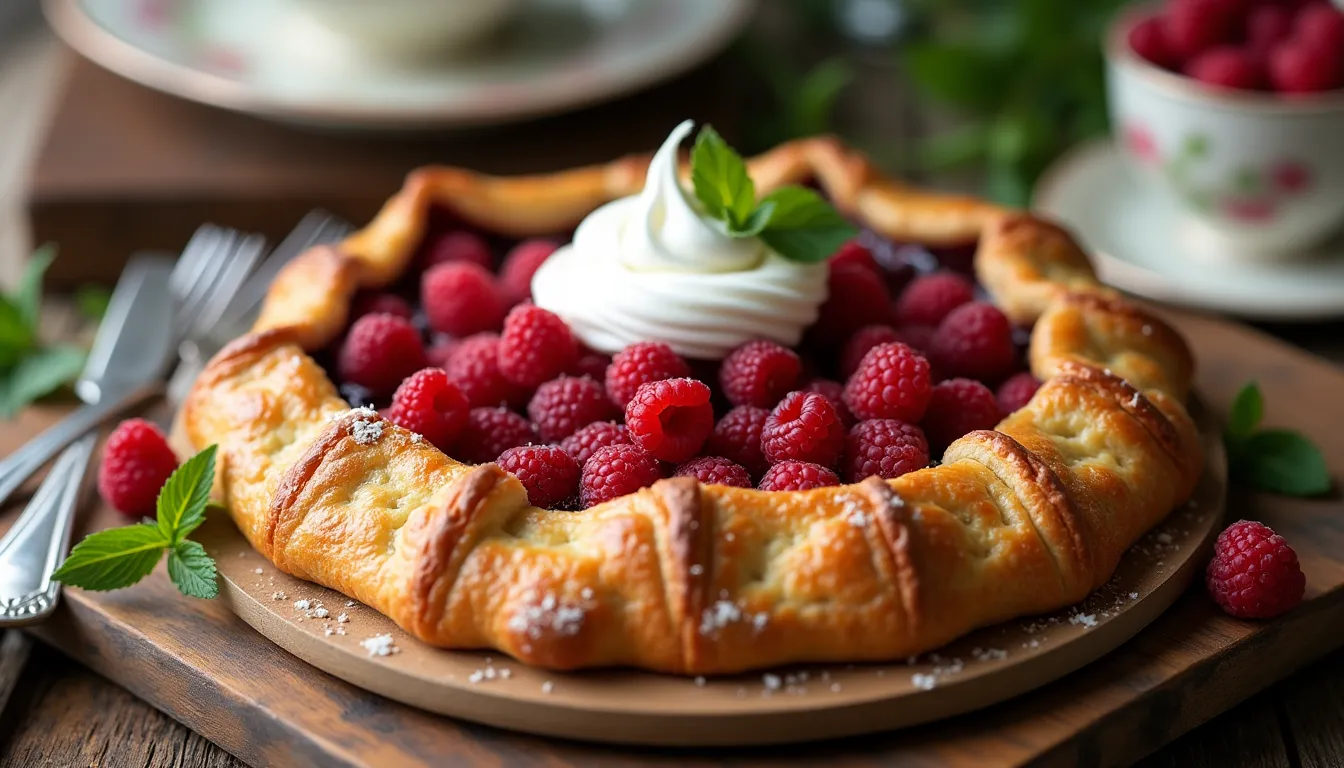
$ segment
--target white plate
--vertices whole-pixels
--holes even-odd
[[[1295,260],[1271,264],[1212,262],[1182,244],[1176,204],[1154,190],[1145,189],[1123,164],[1123,160],[1109,141],[1080,146],[1059,159],[1038,181],[1032,206],[1068,224],[1087,246],[1105,283],[1155,300],[1262,320],[1319,320],[1344,316],[1344,243],[1337,239]]]
[[[515,20],[480,54],[428,64],[378,62],[351,53],[286,3],[275,0],[45,0],[48,19],[68,44],[92,60],[136,82],[189,99],[278,120],[338,127],[387,128],[453,127],[502,123],[572,109],[631,92],[683,72],[721,50],[748,19],[754,2],[745,0],[525,0]]]

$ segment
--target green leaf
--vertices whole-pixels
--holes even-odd
[[[36,338],[34,328],[26,322],[23,310],[7,297],[0,295],[0,371],[10,368],[33,346]]]
[[[1290,430],[1272,429],[1255,433],[1245,442],[1243,460],[1252,482],[1257,488],[1292,496],[1316,496],[1330,491],[1331,482],[1323,456],[1309,440],[1299,433]]]
[[[1263,396],[1256,382],[1252,381],[1243,386],[1234,399],[1228,416],[1227,433],[1231,436],[1237,438],[1248,438],[1263,419]]]
[[[1022,171],[1013,165],[993,164],[987,168],[985,180],[985,192],[991,199],[1003,204],[1018,207],[1024,207],[1028,204],[1030,195],[1030,184]]]
[[[852,67],[841,58],[836,57],[824,61],[808,72],[797,88],[791,100],[792,130],[795,136],[806,136],[824,133],[829,130],[830,118],[837,100],[844,89],[853,80],[854,74]]]
[[[151,572],[164,550],[170,543],[155,524],[146,522],[98,532],[90,535],[76,545],[59,569],[54,573],[53,578],[63,584],[95,591],[107,591],[132,585]]]
[[[904,49],[903,62],[910,75],[920,90],[936,99],[972,110],[983,111],[1000,102],[1004,95],[1004,86],[1012,72],[999,57],[985,50],[957,43],[924,42],[910,44]]]
[[[721,137],[710,125],[703,125],[699,133],[691,155],[691,177],[695,195],[710,216],[726,223],[730,233],[741,230],[756,205],[754,184],[748,174],[744,160]]]
[[[171,580],[183,594],[193,597],[208,599],[216,598],[218,592],[216,563],[198,542],[185,540],[177,543],[169,553],[167,569]]]
[[[94,285],[89,285],[78,288],[73,298],[79,311],[87,319],[94,321],[101,321],[105,314],[110,303],[111,293],[106,287]]]
[[[80,348],[64,345],[55,345],[33,351],[22,357],[8,374],[0,401],[0,415],[7,419],[13,417],[21,409],[36,400],[47,395],[76,378],[84,366],[86,352]]]
[[[761,204],[772,206],[769,221],[759,235],[766,244],[786,259],[803,263],[817,263],[825,260],[835,253],[843,244],[857,234],[857,229],[845,219],[815,191],[803,187],[787,186],[772,192]]]
[[[173,472],[160,492],[157,501],[157,524],[162,536],[175,545],[180,544],[188,534],[202,523],[214,478],[217,446],[211,445],[190,459]]]
[[[47,243],[33,253],[25,267],[14,296],[14,300],[29,328],[37,329],[41,303],[43,276],[55,257],[56,251],[54,244]]]
[[[988,151],[990,131],[986,124],[977,122],[932,135],[922,141],[918,146],[917,157],[919,168],[926,171],[936,171],[947,170],[983,159]]]
[[[730,234],[736,237],[751,237],[758,236],[770,222],[775,210],[775,203],[767,200],[762,202],[747,218],[741,229]]]

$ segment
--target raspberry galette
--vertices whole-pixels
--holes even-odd
[[[1175,331],[1098,283],[1083,253],[1063,230],[1025,213],[906,188],[832,138],[789,142],[742,165],[714,133],[701,132],[689,167],[676,161],[684,124],[656,155],[539,177],[493,178],[450,167],[417,170],[370,224],[337,246],[314,248],[277,276],[254,330],[212,359],[179,413],[178,434],[196,448],[219,444],[222,501],[249,542],[283,571],[343,592],[375,608],[427,643],[447,648],[492,648],[545,668],[627,666],[681,674],[727,673],[794,662],[892,660],[936,648],[976,627],[1077,603],[1109,578],[1128,546],[1191,495],[1202,469],[1197,433],[1183,405],[1193,373],[1190,352]]]

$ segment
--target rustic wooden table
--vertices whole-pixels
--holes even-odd
[[[0,634],[0,766],[241,766],[239,760],[122,689],[17,631]],[[1343,650],[1276,685],[1149,756],[1141,766],[1219,767],[1232,765],[1315,768],[1344,765],[1344,654]],[[21,212],[23,173],[44,120],[61,54],[49,35],[34,26],[20,34],[0,35],[0,281],[11,283],[28,245]],[[1317,325],[1271,327],[1266,330],[1344,365],[1344,322]]]

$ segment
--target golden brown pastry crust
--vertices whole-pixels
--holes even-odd
[[[787,663],[894,659],[936,648],[974,628],[1075,603],[1107,580],[1127,547],[1191,494],[1201,471],[1198,435],[1182,404],[1192,376],[1191,354],[1175,331],[1098,285],[1084,255],[1061,228],[977,201],[918,192],[881,176],[867,160],[828,137],[788,143],[748,162],[760,189],[815,179],[840,209],[887,237],[937,245],[980,240],[976,269],[995,300],[1020,322],[1036,322],[1030,354],[1033,371],[1046,382],[1028,404],[991,431],[972,432],[951,444],[940,465],[897,478],[804,492],[772,493],[674,479],[581,512],[531,508],[520,483],[495,465],[465,466],[367,409],[349,409],[308,353],[337,338],[356,288],[388,285],[407,267],[432,205],[446,206],[481,227],[519,237],[567,231],[596,206],[639,189],[647,161],[638,157],[550,176],[501,179],[443,167],[417,171],[369,225],[336,248],[314,249],[292,262],[276,280],[255,330],[212,359],[179,413],[178,431],[195,447],[219,444],[223,499],[245,537],[280,569],[362,600],[428,643],[448,648],[495,648],[530,664],[561,669],[621,665],[682,674],[726,673]]]

